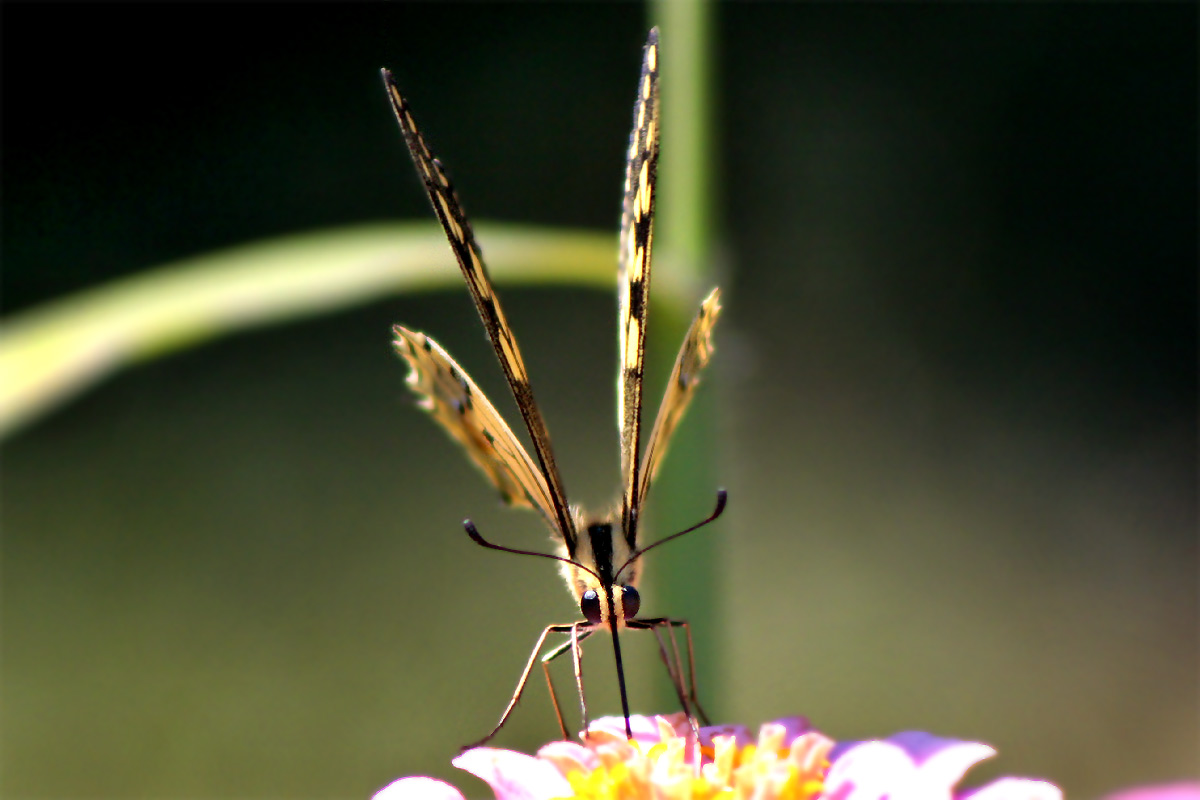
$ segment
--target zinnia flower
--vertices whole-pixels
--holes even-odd
[[[1200,800],[1200,783],[1194,782],[1180,782],[1176,783],[1140,787],[1129,789],[1107,796],[1106,800]]]
[[[910,731],[882,740],[838,744],[811,728],[806,719],[797,716],[762,725],[756,738],[743,726],[700,727],[697,743],[683,713],[662,717],[630,717],[633,738],[626,740],[624,718],[608,717],[593,722],[582,744],[565,741],[549,743],[534,756],[500,749],[476,748],[463,753],[452,762],[490,784],[498,800],[740,800],[1059,800],[1062,792],[1050,782],[1003,777],[971,792],[956,792],[956,785],[971,766],[996,754],[990,746]],[[401,778],[380,790],[372,800],[463,800],[463,795],[451,785],[428,777]]]

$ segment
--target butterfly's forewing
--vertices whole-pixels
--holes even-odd
[[[506,319],[489,277],[471,227],[458,201],[452,185],[441,164],[433,155],[416,126],[410,110],[389,71],[382,70],[385,86],[394,112],[432,204],[458,262],[532,439],[544,484],[548,490],[554,529],[562,536],[569,556],[574,554],[576,538],[573,522],[554,458],[546,425],[534,399],[527,372],[514,335]]]
[[[621,360],[618,378],[618,415],[623,483],[622,502],[622,529],[631,550],[636,548],[639,507],[639,444],[648,295],[650,286],[652,231],[659,135],[658,66],[658,30],[653,28],[645,46],[641,73],[627,160],[620,239],[618,284],[619,298],[619,353]]]
[[[551,494],[536,465],[491,403],[459,365],[435,342],[424,335],[397,325],[393,329],[396,336],[394,346],[410,367],[408,381],[413,391],[422,398],[420,403],[463,447],[474,462],[498,488],[505,502],[513,506],[534,508],[540,512],[553,530],[557,526]]]
[[[713,289],[703,302],[687,333],[673,368],[642,460],[638,499],[639,505],[644,502],[648,489],[656,474],[675,428],[685,412],[699,382],[700,374],[707,364],[712,353],[711,334],[720,311],[719,289]]]

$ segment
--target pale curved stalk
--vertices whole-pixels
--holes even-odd
[[[125,364],[156,357],[242,329],[330,311],[386,295],[443,288],[461,291],[461,278],[447,250],[444,235],[434,222],[363,225],[287,236],[184,259],[54,301],[7,318],[0,330],[0,436],[12,432]],[[499,284],[565,284],[611,288],[615,279],[616,235],[581,231],[557,231],[527,226],[483,224],[477,226],[491,270]],[[669,291],[655,299],[670,304]]]

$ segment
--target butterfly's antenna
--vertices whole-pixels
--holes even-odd
[[[484,539],[470,519],[466,519],[463,523],[464,528],[472,540],[486,548],[516,554],[541,557],[558,561],[572,565],[596,577],[597,581],[601,580],[599,575],[591,569],[575,560],[562,556],[534,551],[529,551],[506,547],[489,542]]]
[[[614,577],[614,584],[624,569],[648,551],[707,525],[717,519],[724,511],[727,501],[727,492],[723,487],[717,490],[717,502],[714,511],[704,520],[686,529],[666,537],[633,552],[617,571]]]

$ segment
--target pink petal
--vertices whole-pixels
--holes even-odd
[[[926,734],[931,741],[921,742],[927,749],[923,751],[924,758],[918,769],[923,783],[932,791],[940,791],[944,790],[948,793],[956,786],[970,768],[979,762],[995,755],[996,751],[991,747],[982,743],[943,739]],[[888,737],[893,741],[897,737]]]
[[[1063,800],[1062,791],[1052,783],[1038,780],[1008,777],[996,780],[976,790],[962,796],[962,800]]]
[[[452,761],[455,766],[472,774],[488,783],[495,793],[497,800],[550,800],[557,797],[571,796],[572,791],[568,782],[553,764],[523,753],[493,748],[474,748],[461,754]]]
[[[660,741],[659,729],[655,718],[641,715],[631,715],[629,719],[634,741],[653,744]],[[602,734],[615,739],[626,740],[625,717],[608,716],[593,720],[588,727],[588,731]]]
[[[848,800],[868,800],[872,798],[950,800],[953,788],[972,765],[995,754],[994,749],[984,744],[943,738],[920,732],[905,732],[891,737],[886,741],[871,741],[839,747],[842,752],[835,757],[825,783],[827,797]]]
[[[556,741],[548,744],[539,749],[537,753],[538,758],[551,763],[565,776],[572,771],[590,772],[600,764],[600,759],[594,751],[578,743],[566,741]]]
[[[374,794],[372,800],[464,800],[464,797],[459,790],[447,783],[429,777],[416,776],[397,779]]]
[[[1105,800],[1200,800],[1200,783],[1188,782],[1179,782],[1177,783],[1132,788],[1108,796]]]
[[[899,796],[899,790],[912,786],[917,770],[910,757],[896,746],[880,741],[870,741],[857,744],[836,758],[826,776],[824,797],[828,800],[882,800]]]

